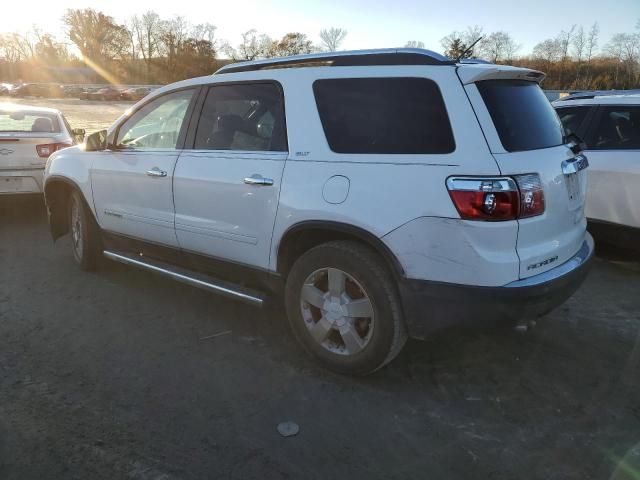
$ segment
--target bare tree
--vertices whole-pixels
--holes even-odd
[[[544,60],[548,65],[561,59],[562,53],[562,46],[558,39],[547,39],[534,46],[533,51],[533,57]]]
[[[638,64],[640,57],[640,35],[636,33],[619,33],[614,35],[604,49],[608,55],[616,60],[615,76],[614,78],[616,83],[618,82],[620,67],[624,66],[627,76],[628,87],[632,85],[634,81]]]
[[[576,30],[571,40],[572,49],[572,53],[577,65],[576,66],[576,70],[575,83],[576,87],[579,83],[581,70],[581,65],[583,58],[585,50],[587,39],[584,29],[581,24]]]
[[[577,27],[571,39],[571,48],[573,56],[578,63],[582,61],[587,43],[587,36],[582,25]]]
[[[148,11],[140,17],[134,16],[132,20],[132,29],[134,33],[138,50],[144,61],[146,66],[146,71],[147,81],[151,80],[151,67],[152,59],[159,55],[159,46],[161,41],[162,29],[162,21],[158,14],[152,11]]]
[[[264,34],[260,34],[254,29],[252,29],[243,33],[241,43],[235,48],[225,42],[222,48],[225,53],[235,61],[249,61],[269,56],[269,50],[273,41],[270,37]]]
[[[481,26],[475,25],[474,26],[470,26],[464,31],[454,31],[441,39],[441,44],[445,52],[453,52],[460,48],[464,51],[471,45],[484,35]],[[465,56],[470,57],[478,56],[480,51],[481,51],[484,40],[482,40]]]
[[[421,48],[421,49],[425,48],[425,44],[421,41],[411,40],[404,45],[405,48]]]
[[[503,31],[497,31],[490,34],[481,41],[480,52],[482,56],[493,63],[506,60],[512,60],[520,47],[508,33]]]
[[[332,27],[328,29],[322,29],[319,34],[321,41],[321,48],[326,51],[333,52],[337,51],[344,40],[347,34],[347,30],[340,28]]]
[[[574,23],[568,31],[562,30],[558,36],[557,39],[559,43],[560,47],[561,55],[561,61],[565,62],[569,56],[569,51],[572,41],[575,29],[576,29],[576,25]]]

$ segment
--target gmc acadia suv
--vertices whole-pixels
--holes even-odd
[[[108,130],[92,134],[83,146],[66,149],[53,155],[46,167],[45,193],[54,239],[71,231],[74,257],[83,269],[93,268],[99,255],[260,306],[268,293],[283,296],[291,328],[302,345],[328,368],[348,374],[369,374],[395,358],[409,336],[421,338],[444,328],[466,322],[481,324],[501,319],[530,319],[544,314],[570,297],[585,277],[595,244],[585,228],[584,208],[587,160],[575,144],[566,143],[560,121],[539,86],[544,74],[532,70],[486,64],[460,64],[422,49],[392,49],[308,55],[232,64],[209,76],[187,80],[157,89],[133,107]]]

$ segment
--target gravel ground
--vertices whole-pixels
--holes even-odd
[[[53,245],[47,231],[45,211],[40,201],[0,199],[0,479],[181,479],[392,478],[581,479],[640,479],[640,268],[638,264],[597,260],[588,281],[568,303],[543,319],[532,333],[525,335],[503,330],[480,333],[449,333],[424,342],[410,342],[394,363],[369,378],[358,379],[336,376],[319,368],[303,354],[290,335],[282,311],[253,309],[119,264],[105,262],[97,273],[82,273],[74,264],[67,238]],[[278,423],[290,420],[300,425],[299,435],[283,439],[276,430]],[[229,334],[207,339],[203,337],[230,330]]]

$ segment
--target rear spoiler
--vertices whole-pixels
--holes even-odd
[[[545,73],[530,69],[508,66],[489,64],[465,64],[457,66],[457,74],[464,85],[486,80],[522,80],[533,81],[539,83],[545,78]]]

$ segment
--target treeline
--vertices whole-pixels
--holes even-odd
[[[587,28],[581,25],[572,25],[553,38],[546,39],[536,44],[530,53],[520,55],[521,47],[509,33],[502,31],[485,34],[480,26],[469,27],[464,31],[456,31],[440,40],[446,56],[453,58],[479,58],[492,62],[527,67],[545,72],[547,75],[543,85],[545,89],[591,89],[595,90],[640,88],[640,19],[634,32],[620,33],[615,34],[600,48],[600,28],[596,22]],[[413,44],[421,42],[409,42]]]
[[[315,43],[304,33],[296,32],[288,33],[278,40],[254,30],[246,31],[236,45],[216,37],[216,27],[209,23],[193,24],[182,17],[163,18],[153,11],[131,17],[121,24],[102,12],[89,9],[68,9],[62,18],[65,33],[62,39],[36,28],[29,32],[0,34],[0,80],[11,81],[96,83],[101,82],[137,84],[163,84],[191,77],[211,74],[224,63],[315,52],[340,50],[347,34],[345,29],[332,27],[318,32],[319,42]],[[640,88],[640,20],[635,32],[616,34],[600,47],[599,30],[596,22],[586,30],[583,26],[574,25],[552,38],[541,41],[528,53],[522,54],[520,44],[507,32],[501,31],[486,33],[477,25],[462,31],[455,31],[440,40],[444,54],[452,58],[480,58],[495,63],[506,63],[538,69],[548,74],[543,87],[550,89],[585,89]],[[424,48],[422,41],[408,41],[405,46]]]

